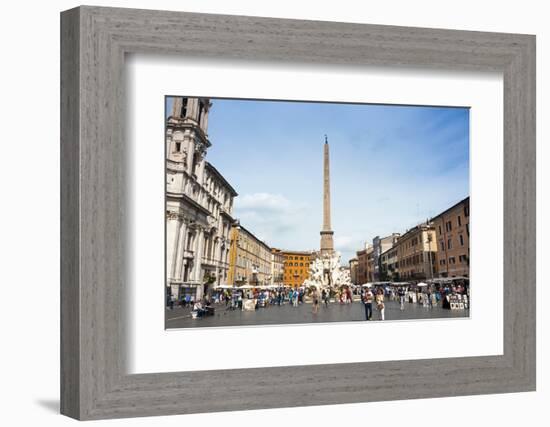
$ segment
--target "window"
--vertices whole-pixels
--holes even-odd
[[[439,230],[439,234],[441,235],[442,234],[442,230],[441,225],[438,226]]]
[[[175,152],[178,152],[178,154],[181,150],[181,142],[176,142],[175,145]]]
[[[447,249],[450,249],[448,250],[452,249],[452,243],[451,239],[448,239],[447,244]]]
[[[460,214],[457,219],[458,226],[460,227],[462,224]]]
[[[455,264],[455,257],[449,257],[449,264]]]
[[[469,230],[469,224],[470,223],[466,224],[466,229],[468,237],[470,233]]]
[[[464,206],[464,213],[465,217],[469,217],[469,204],[468,204]]]
[[[460,245],[463,246],[464,246],[464,239],[462,234],[459,235]]]
[[[460,255],[459,258],[459,262],[462,263],[463,263],[467,262],[467,256],[465,255]]]
[[[452,223],[451,221],[447,221],[446,224],[446,231],[448,232],[452,231]]]
[[[445,259],[441,259],[440,261],[440,265],[445,265],[446,264],[446,260]]]
[[[303,267],[303,263],[301,261],[300,266]]]

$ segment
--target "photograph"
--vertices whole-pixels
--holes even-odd
[[[165,96],[165,329],[367,321],[389,321],[470,318],[470,154],[470,108],[457,106],[430,106],[296,101],[179,96]]]

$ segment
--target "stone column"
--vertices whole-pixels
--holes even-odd
[[[183,98],[181,97],[175,97],[173,101],[172,110],[171,116],[176,117],[180,117],[181,112],[183,105]]]
[[[187,171],[189,175],[192,175],[195,156],[195,145],[194,132],[190,134],[192,135],[187,135],[188,144],[187,163]]]
[[[201,159],[198,165],[197,170],[197,181],[202,184],[203,182],[205,165],[206,161],[205,162],[204,156],[201,156]]]
[[[203,114],[202,122],[201,126],[205,133],[207,133],[208,126],[208,122],[209,108],[205,108],[205,110]]]
[[[175,275],[178,279],[183,281],[183,258],[185,250],[185,246],[187,233],[187,224],[185,220],[182,220],[180,227],[179,234],[179,238],[177,255],[177,259],[175,271]]]
[[[201,283],[197,288],[196,298],[198,299],[202,298],[204,291],[202,283],[201,271],[202,261],[202,255],[204,243],[204,232],[201,226],[197,229],[196,236],[195,248],[194,259],[194,275],[193,280]]]
[[[167,221],[166,232],[166,254],[167,270],[168,280],[173,279],[175,274],[175,266],[177,258],[177,254],[178,240],[179,236],[178,229],[177,215],[173,212],[169,212],[166,217]]]

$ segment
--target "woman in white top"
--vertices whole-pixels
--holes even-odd
[[[375,300],[380,317],[380,320],[385,320],[385,309],[384,298],[384,294],[382,289],[379,289],[375,298]]]

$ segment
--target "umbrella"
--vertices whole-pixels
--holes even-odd
[[[423,287],[428,286],[428,284],[423,282],[421,282],[416,285],[419,287]]]
[[[371,283],[366,283],[362,285],[361,286],[361,287],[365,287],[369,288],[373,286],[372,285]]]
[[[244,285],[242,286],[241,286],[237,289],[252,289],[255,287],[251,285]]]
[[[216,289],[233,289],[234,287],[235,286],[224,284],[216,286]]]

